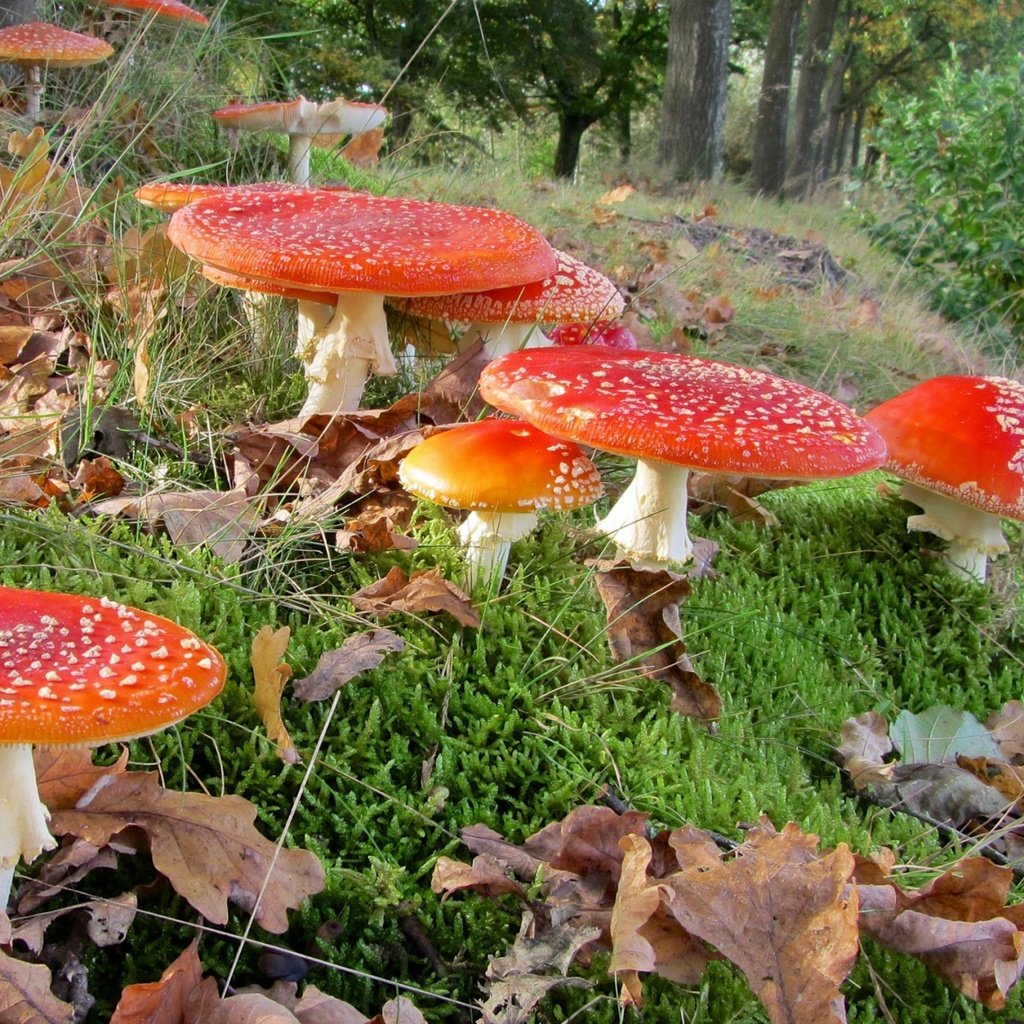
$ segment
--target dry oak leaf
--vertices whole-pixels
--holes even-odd
[[[367,1016],[346,1002],[321,992],[313,985],[308,985],[304,988],[301,998],[290,1008],[302,1024],[366,1024]],[[402,1024],[415,1024],[416,1017],[402,1018]]]
[[[341,151],[341,156],[348,162],[358,168],[367,169],[377,165],[380,160],[380,152],[383,142],[384,131],[383,127],[379,127],[355,134]],[[318,138],[314,135],[314,145]]]
[[[1013,700],[1006,703],[1000,711],[992,713],[984,724],[993,737],[1004,757],[1012,764],[1024,764],[1024,703],[1018,700]]]
[[[654,947],[642,934],[642,930],[662,902],[663,894],[659,886],[650,884],[647,877],[647,870],[651,860],[651,846],[642,836],[629,835],[620,840],[623,857],[620,877],[611,914],[610,928],[612,953],[608,972],[617,976],[621,986],[620,1003],[639,1007],[643,1005],[641,981],[639,975],[656,969],[656,956]]]
[[[373,1018],[366,1022],[366,1024],[427,1024],[426,1019],[409,999],[400,996],[385,1003],[380,1013]],[[323,1024],[345,1024],[345,1022],[333,1020],[329,1022],[324,1020]]]
[[[189,996],[202,982],[202,970],[198,955],[198,940],[194,940],[164,971],[159,981],[129,985],[123,991],[109,1024],[182,1024],[185,1020],[185,1009]]]
[[[70,1024],[74,1018],[74,1007],[56,998],[50,991],[51,973],[45,966],[27,963],[9,956],[0,951],[0,1020],[5,1024]]]
[[[92,761],[92,752],[87,748],[36,748],[32,750],[40,799],[52,813],[61,810],[70,810],[102,777],[126,772],[129,754],[128,748],[124,746],[116,763],[108,766],[95,765]]]
[[[375,669],[384,659],[388,653],[403,651],[405,646],[404,640],[390,630],[378,628],[347,637],[340,647],[322,655],[312,673],[308,676],[294,681],[293,688],[296,696],[305,703],[327,699],[357,675]]]
[[[1007,994],[1024,971],[1024,908],[1020,905],[1006,907],[1006,900],[1013,878],[1013,872],[980,857],[966,859],[917,892],[906,892],[894,884],[858,885],[861,930],[884,946],[915,956],[969,997],[996,1011],[1004,1007]]]
[[[590,987],[585,979],[567,977],[567,972],[582,947],[599,937],[598,928],[577,928],[563,924],[546,930],[534,938],[520,932],[507,956],[492,958],[487,969],[487,999],[481,1006],[483,1024],[527,1024],[537,1003],[553,989],[560,987]]]
[[[894,749],[888,733],[888,725],[884,717],[872,710],[845,720],[841,727],[841,741],[836,752],[842,766],[849,776],[855,789],[860,790],[872,785],[890,783],[894,766],[884,760]]]
[[[295,764],[300,761],[300,757],[284,724],[281,713],[281,700],[284,687],[292,674],[292,668],[283,660],[290,637],[290,627],[284,627],[274,630],[268,625],[264,625],[252,639],[250,660],[254,678],[253,702],[270,740],[276,744],[277,755],[287,764]]]
[[[774,1024],[840,1024],[847,1019],[840,986],[853,966],[858,952],[858,899],[848,884],[854,868],[854,857],[844,843],[824,854],[817,853],[817,836],[803,834],[792,822],[779,834],[764,820],[727,859],[706,834],[690,827],[674,831],[669,839],[681,867],[661,882],[672,890],[667,909],[689,933],[711,944],[726,958],[740,968]]]
[[[526,888],[510,876],[506,866],[488,854],[479,854],[470,865],[444,856],[436,862],[431,881],[431,890],[445,899],[455,892],[467,889],[492,898],[506,894],[512,894],[522,899],[526,898]]]
[[[413,573],[411,578],[395,565],[385,577],[351,595],[352,602],[357,611],[383,617],[396,612],[419,614],[430,612],[446,612],[463,626],[479,628],[481,620],[468,595],[454,584],[442,577],[438,568]]]
[[[686,577],[664,570],[652,571],[634,568],[629,562],[596,562],[595,583],[607,611],[609,643],[615,660],[636,665],[640,672],[669,686],[673,694],[670,710],[711,724],[719,715],[723,704],[717,690],[693,671],[681,634],[679,603],[690,595],[692,589]]]
[[[135,825],[148,836],[154,866],[195,909],[213,923],[226,924],[229,900],[248,912],[256,906],[255,919],[265,930],[280,934],[288,928],[287,910],[298,906],[303,898],[323,890],[325,872],[318,858],[306,851],[290,849],[279,850],[253,827],[257,807],[243,798],[232,795],[219,797],[165,790],[160,786],[158,773],[131,772],[101,777],[72,809],[54,812],[50,829],[57,835],[70,833],[102,846],[117,833]],[[255,900],[274,865],[258,906]]]

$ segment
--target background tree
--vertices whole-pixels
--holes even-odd
[[[773,0],[771,12],[771,20],[764,55],[764,70],[759,94],[751,174],[752,185],[755,190],[770,196],[780,195],[784,185],[786,162],[786,146],[793,67],[797,49],[798,33],[803,0]]]
[[[722,171],[722,136],[725,114],[731,17],[731,0],[671,0],[665,83],[657,161],[675,177],[683,179],[715,179]]]

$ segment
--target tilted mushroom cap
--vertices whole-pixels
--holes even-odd
[[[408,199],[381,197],[354,191],[300,188],[281,192],[257,191],[210,197],[187,205],[172,216],[169,238],[187,254],[210,266],[259,279],[334,293],[348,291],[400,295],[442,294],[539,279],[554,270],[554,253],[539,232],[509,214],[495,210]]]
[[[956,501],[999,516],[1024,521],[1024,384],[1007,378],[951,375],[926,380],[869,411],[865,417],[886,440],[890,452],[886,468],[924,489],[946,495]]]
[[[209,18],[179,0],[105,0],[106,6],[119,10],[134,13],[149,14],[161,19],[183,22],[189,21],[199,25],[209,25]]]
[[[83,66],[109,58],[114,52],[112,47],[105,41],[96,37],[64,29],[55,25],[39,22],[31,22],[0,29],[0,60],[11,61],[29,65],[52,65],[66,67]]]
[[[266,281],[237,274],[207,265],[203,265],[200,270],[205,278],[219,285],[246,291],[255,291],[300,301],[331,305],[335,300],[337,295],[304,289],[271,281]]]
[[[624,310],[624,300],[615,285],[601,273],[562,251],[556,249],[557,266],[553,274],[538,281],[506,287],[496,287],[450,295],[435,295],[412,298],[393,303],[405,313],[430,319],[445,319],[475,323],[560,323],[614,317]]]
[[[223,687],[227,667],[218,652],[188,630],[164,618],[108,600],[0,587],[0,744],[95,745],[143,736],[174,724],[209,703]]]
[[[399,469],[399,478],[405,490],[441,505],[463,509],[521,513],[540,508],[563,510],[584,506],[596,500],[601,494],[601,481],[595,465],[575,444],[557,439],[522,421],[492,418],[436,432],[414,447],[404,458]]]
[[[309,135],[324,133],[343,135],[357,133],[377,127],[386,119],[388,112],[386,108],[377,104],[359,102],[338,98],[317,103],[300,96],[291,101],[232,104],[214,111],[212,116],[225,127],[254,131],[266,130]]]
[[[884,442],[869,424],[835,399],[810,388],[764,372],[673,353],[585,346],[524,350],[503,356],[487,365],[480,376],[480,393],[492,405],[525,419],[552,434],[615,453],[696,468],[771,478],[815,479],[851,475],[882,465],[886,452]]]

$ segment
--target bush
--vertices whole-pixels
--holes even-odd
[[[952,318],[979,320],[990,325],[1002,319],[1018,330],[1024,323],[1021,288],[1024,283],[1024,178],[1018,173],[1024,156],[1024,96],[1017,56],[1000,68],[965,71],[954,56],[922,97],[890,96],[874,142],[883,155],[879,183],[896,198],[895,215],[884,219],[875,211],[870,226],[875,237],[922,270],[941,311]]]

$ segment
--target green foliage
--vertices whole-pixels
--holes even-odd
[[[1024,93],[1021,89],[1019,54],[1013,52],[992,67],[966,72],[955,57],[946,64],[930,89],[921,96],[892,96],[873,141],[885,156],[879,180],[896,201],[893,208],[865,212],[875,236],[920,269],[941,311],[956,319],[979,319],[989,324],[1005,319],[1018,328],[1024,323],[1021,289],[1024,284],[1024,183],[1019,172],[1024,156]]]

